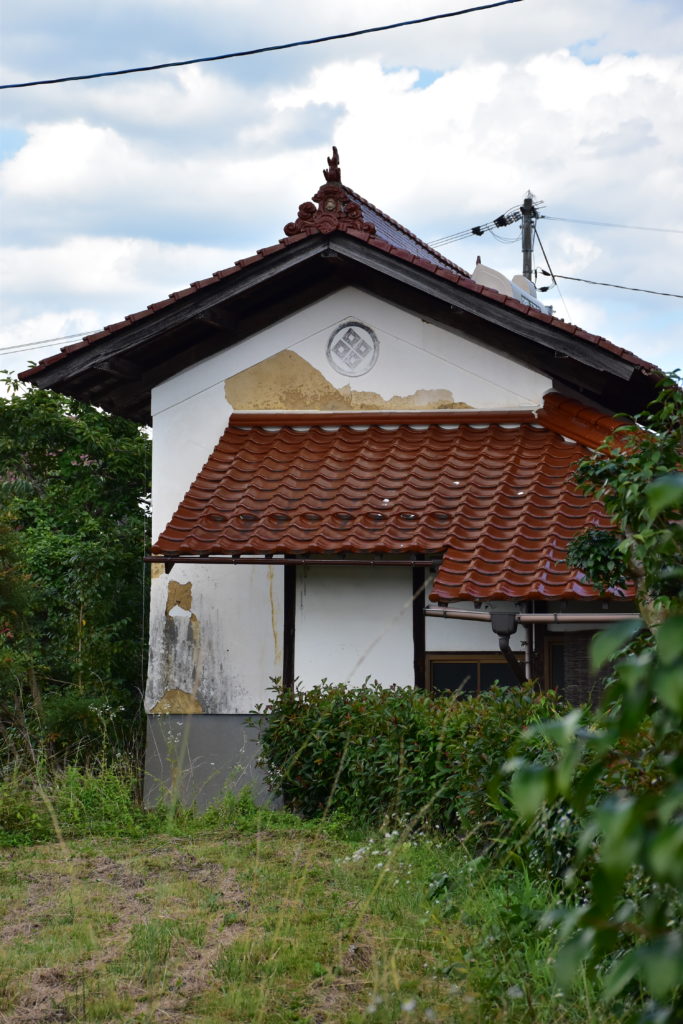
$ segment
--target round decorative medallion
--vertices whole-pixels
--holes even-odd
[[[376,363],[379,353],[379,342],[373,330],[358,321],[346,321],[334,329],[328,341],[326,353],[330,365],[338,372],[346,376],[359,376],[368,372]]]

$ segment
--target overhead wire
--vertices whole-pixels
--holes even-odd
[[[490,234],[499,242],[505,244],[515,244],[519,241],[520,235],[519,233],[511,238],[505,238],[501,236],[495,231],[492,229],[490,229]]]
[[[683,229],[635,225],[553,216],[545,214],[538,214],[540,219],[592,226],[664,233],[683,234]],[[473,234],[479,235],[486,231],[492,232],[492,226],[503,226],[493,221],[486,224],[463,230],[428,243],[433,246],[442,246],[457,241],[463,240]],[[516,213],[519,208],[513,207],[495,220],[499,221]],[[520,219],[516,215],[515,220]]]
[[[533,224],[534,235],[538,242],[547,265],[549,274],[553,281],[563,305],[568,318],[572,320],[568,307],[551,266],[535,223]],[[542,269],[538,268],[537,272],[545,273]]]
[[[556,274],[550,274],[542,269],[538,271],[544,275],[567,280],[595,285],[608,287],[660,296],[671,297],[683,299],[683,294],[671,293],[632,286],[627,286],[611,283],[590,280],[566,275]]]
[[[21,352],[36,348],[39,348],[65,341],[83,337],[96,332],[99,328],[89,331],[84,331],[67,335],[4,347],[0,347],[0,355]]]
[[[683,229],[630,225],[615,223],[602,222],[589,220],[583,220],[545,215],[539,215],[544,219],[552,221],[559,221],[584,225],[635,230],[653,232],[666,233],[683,234]]]
[[[539,268],[535,271],[550,277],[569,316],[567,306],[558,283],[558,279],[567,280],[665,297],[683,298],[681,294],[596,281],[554,273],[551,267],[535,223],[534,231],[548,268],[548,272]],[[499,242],[510,244],[516,242],[519,236],[511,239],[506,239],[497,234],[493,227],[499,227],[516,222],[520,217],[514,215],[517,209],[513,207],[504,214],[490,222],[452,234],[430,242],[431,246],[441,246],[468,238],[474,234],[478,236],[488,232]],[[588,225],[665,233],[683,234],[682,229],[641,226],[557,217],[539,214],[538,219]],[[545,286],[541,291],[548,291]]]
[[[57,84],[72,81],[81,81],[120,76],[184,66],[221,61],[279,51],[357,37],[446,19],[521,2],[524,0],[494,0],[492,2],[454,11],[412,19],[394,23],[286,43],[259,47],[212,56],[153,64],[109,71],[67,76],[0,85],[0,89],[16,89],[36,86]]]

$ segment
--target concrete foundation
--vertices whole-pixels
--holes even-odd
[[[257,721],[250,715],[231,715],[164,714],[147,716],[147,734],[144,791],[144,805],[149,806],[175,799],[188,806],[193,805],[202,810],[218,800],[226,788],[236,793],[247,787],[251,789],[255,802],[262,805],[280,806],[265,783],[264,774],[255,764],[260,748],[258,727],[248,723]]]

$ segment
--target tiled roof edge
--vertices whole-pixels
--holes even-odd
[[[597,449],[623,422],[616,418],[589,407],[573,399],[565,397],[554,392],[550,392],[544,396],[544,404],[537,414],[537,422],[542,426],[591,449]]]

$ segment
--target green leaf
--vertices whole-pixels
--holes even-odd
[[[648,858],[652,871],[659,880],[669,881],[677,885],[683,883],[683,824],[677,824],[671,823],[660,830],[651,843],[648,852]]]
[[[596,933],[594,928],[590,927],[581,930],[559,950],[555,965],[555,971],[558,982],[563,987],[568,988],[574,983],[577,974],[582,964],[590,954]]]
[[[676,989],[680,986],[683,975],[683,939],[680,933],[672,933],[644,947],[640,947],[636,951],[641,967],[644,981],[646,986],[655,999],[664,1000]]]
[[[590,653],[592,669],[596,671],[614,658],[639,631],[644,625],[643,621],[639,618],[630,620],[624,620],[616,623],[607,629],[596,634],[592,640]]]
[[[683,616],[677,616],[668,619],[657,628],[656,637],[656,644],[659,657],[664,666],[670,666],[678,659],[683,658]]]
[[[528,731],[529,735],[540,735],[563,747],[571,743],[574,739],[582,717],[583,713],[581,708],[575,708],[565,715],[554,719],[535,724]]]
[[[549,769],[541,765],[524,764],[513,774],[510,784],[510,790],[513,807],[520,818],[525,819],[532,818],[550,795],[552,778]]]
[[[637,974],[639,970],[638,954],[636,950],[630,950],[616,960],[605,978],[603,994],[607,1001],[614,999],[622,990]]]
[[[666,509],[673,508],[683,504],[683,472],[667,474],[657,479],[646,488],[646,497],[649,510],[654,517]]]
[[[642,833],[637,804],[632,798],[610,798],[602,803],[596,811],[596,818],[602,833],[602,840],[600,846],[600,864],[609,873],[624,874],[635,860],[641,845]]]
[[[668,667],[661,666],[655,669],[652,678],[653,689],[660,701],[668,708],[677,714],[683,714],[683,672],[679,664]]]

